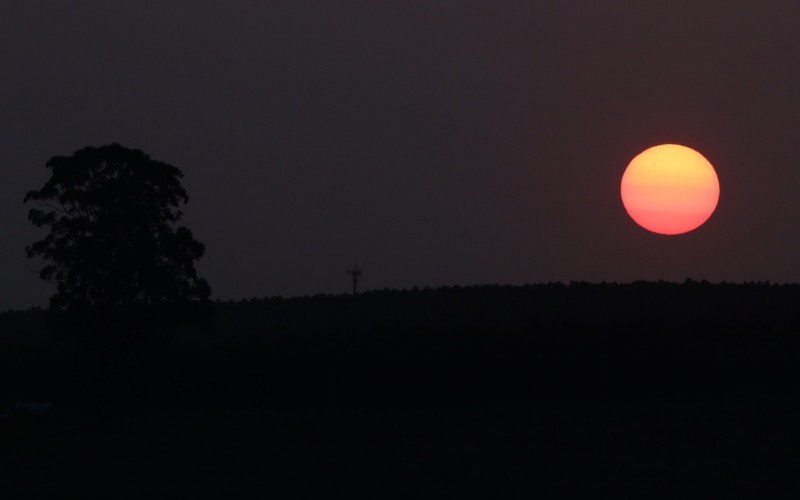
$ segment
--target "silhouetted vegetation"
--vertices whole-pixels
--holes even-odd
[[[182,172],[174,166],[154,160],[141,151],[112,144],[98,148],[86,147],[69,156],[55,156],[46,163],[52,175],[41,188],[27,193],[23,201],[34,203],[28,217],[35,226],[49,228],[48,235],[26,248],[28,258],[42,258],[45,263],[40,272],[41,279],[57,284],[56,294],[51,297],[50,308],[59,331],[95,340],[114,335],[117,341],[124,337],[134,339],[170,330],[181,313],[208,299],[210,292],[209,284],[197,275],[194,264],[204,254],[204,247],[186,227],[178,226],[183,214],[179,208],[189,198],[181,184]]]

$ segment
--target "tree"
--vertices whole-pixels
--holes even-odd
[[[207,301],[211,290],[206,281],[196,275],[195,262],[204,254],[204,247],[187,228],[177,226],[183,215],[179,207],[188,202],[188,196],[181,184],[182,172],[174,166],[152,159],[142,151],[126,148],[116,143],[100,147],[86,147],[69,156],[55,156],[46,163],[52,175],[41,189],[28,192],[23,201],[35,204],[27,216],[34,226],[49,228],[49,234],[26,248],[28,258],[42,258],[46,263],[39,273],[42,279],[57,284],[57,292],[50,300],[50,311],[67,313],[76,311],[99,310],[157,310]]]

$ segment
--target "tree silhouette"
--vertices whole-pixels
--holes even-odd
[[[116,143],[97,148],[86,147],[69,156],[54,156],[46,164],[52,175],[41,189],[28,192],[23,201],[35,203],[27,216],[35,227],[49,227],[49,234],[26,248],[28,258],[41,257],[46,263],[39,273],[42,279],[57,284],[57,292],[50,300],[50,311],[68,313],[78,311],[114,310],[115,316],[121,310],[162,310],[208,300],[210,290],[207,282],[198,276],[194,264],[204,254],[204,246],[194,238],[189,229],[175,226],[183,218],[178,206],[188,202],[188,196],[181,184],[182,172],[174,166],[152,159],[142,151],[126,148]]]

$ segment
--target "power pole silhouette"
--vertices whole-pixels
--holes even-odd
[[[356,262],[353,267],[347,270],[347,275],[351,277],[352,281],[353,291],[353,295],[357,295],[358,292],[357,289],[358,284],[362,271],[358,266]]]

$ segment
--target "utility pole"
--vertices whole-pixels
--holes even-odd
[[[354,263],[354,266],[346,271],[347,275],[351,277],[352,281],[353,291],[353,295],[357,295],[358,291],[357,290],[358,283],[362,272],[361,268],[358,267],[357,263]]]

